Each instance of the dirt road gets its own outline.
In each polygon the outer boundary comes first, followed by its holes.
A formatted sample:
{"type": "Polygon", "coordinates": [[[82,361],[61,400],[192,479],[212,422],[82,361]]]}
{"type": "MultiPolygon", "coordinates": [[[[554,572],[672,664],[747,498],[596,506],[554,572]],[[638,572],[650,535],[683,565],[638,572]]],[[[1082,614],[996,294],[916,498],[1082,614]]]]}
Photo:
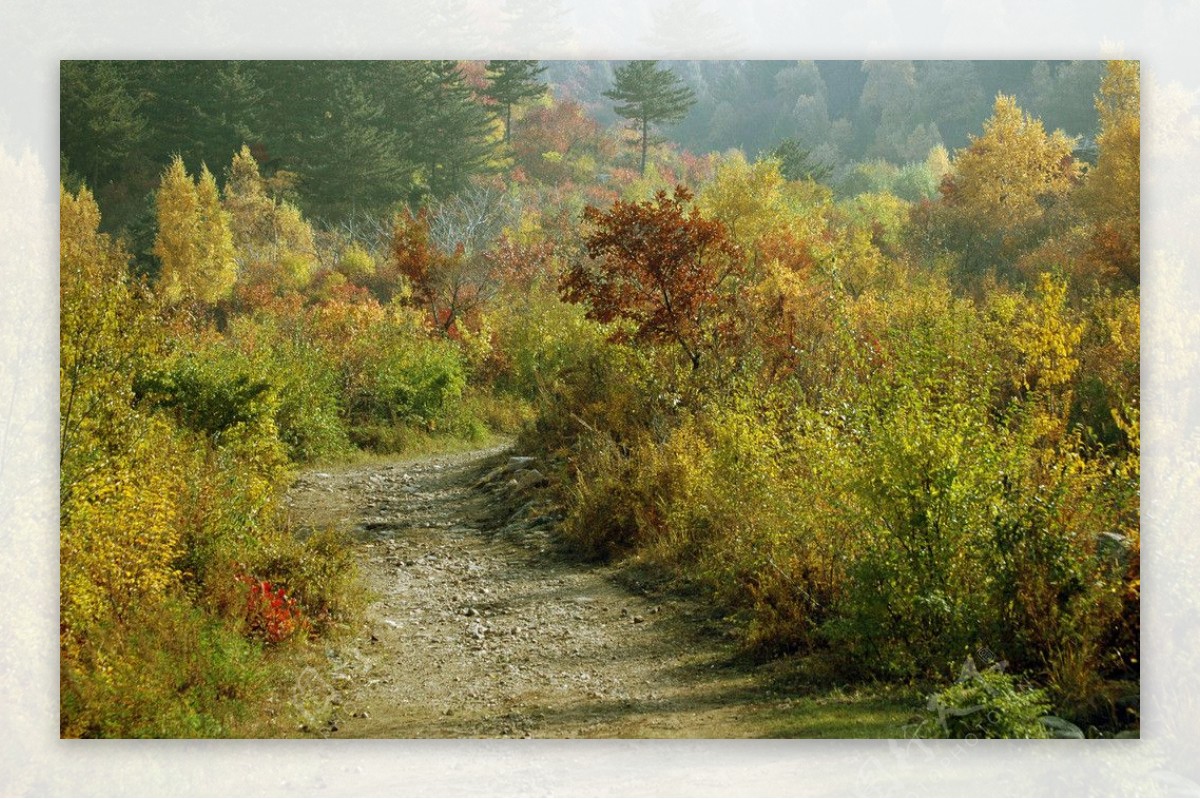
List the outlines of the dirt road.
{"type": "Polygon", "coordinates": [[[552,510],[537,500],[538,462],[496,449],[311,472],[298,479],[287,500],[299,526],[341,525],[355,534],[361,572],[372,597],[361,631],[327,651],[328,667],[307,676],[307,690],[323,697],[304,730],[307,734],[337,737],[744,737],[845,735],[840,711],[852,711],[854,734],[899,734],[905,711],[893,705],[827,692],[812,696],[771,668],[738,661],[734,647],[708,609],[692,601],[653,595],[608,567],[580,563],[556,551],[550,532],[555,521],[552,510]]]}

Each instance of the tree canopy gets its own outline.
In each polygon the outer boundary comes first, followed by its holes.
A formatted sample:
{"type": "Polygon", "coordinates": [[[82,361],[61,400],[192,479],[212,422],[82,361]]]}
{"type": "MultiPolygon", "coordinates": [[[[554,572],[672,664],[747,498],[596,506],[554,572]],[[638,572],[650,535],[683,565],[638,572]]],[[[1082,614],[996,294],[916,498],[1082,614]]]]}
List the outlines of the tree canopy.
{"type": "Polygon", "coordinates": [[[677,186],[671,196],[660,190],[652,202],[617,202],[607,211],[588,206],[583,217],[593,227],[585,238],[587,258],[576,262],[562,280],[562,296],[570,302],[588,302],[588,316],[604,323],[621,318],[636,323],[635,337],[642,340],[674,342],[684,350],[694,368],[698,368],[705,348],[710,345],[713,332],[710,322],[717,307],[721,285],[740,268],[737,245],[730,240],[722,223],[704,218],[698,208],[685,209],[692,196],[684,186],[677,186]]]}

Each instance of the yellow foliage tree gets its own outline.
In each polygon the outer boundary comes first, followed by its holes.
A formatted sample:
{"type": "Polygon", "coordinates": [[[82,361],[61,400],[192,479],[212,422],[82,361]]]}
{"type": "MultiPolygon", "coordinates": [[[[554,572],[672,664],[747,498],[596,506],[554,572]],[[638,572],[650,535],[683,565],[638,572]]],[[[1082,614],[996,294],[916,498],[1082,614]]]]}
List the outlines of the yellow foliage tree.
{"type": "Polygon", "coordinates": [[[239,265],[244,269],[254,260],[267,255],[259,251],[272,240],[271,229],[275,202],[268,196],[256,161],[248,147],[244,146],[233,156],[224,187],[223,205],[230,216],[230,224],[239,265]]]}
{"type": "Polygon", "coordinates": [[[200,262],[202,271],[197,282],[197,294],[202,301],[213,304],[229,296],[237,277],[237,271],[229,215],[222,207],[218,188],[214,176],[203,164],[197,184],[197,192],[200,234],[200,262]]]}
{"type": "Polygon", "coordinates": [[[167,591],[179,578],[172,564],[179,553],[181,517],[177,499],[186,493],[185,470],[169,454],[177,449],[168,425],[160,420],[145,420],[134,409],[133,375],[154,355],[147,311],[127,273],[128,255],[99,230],[100,213],[90,192],[85,188],[76,196],[60,189],[60,336],[61,594],[64,627],[75,630],[99,618],[120,618],[143,594],[167,591]]]}
{"type": "Polygon", "coordinates": [[[734,151],[721,162],[712,181],[705,186],[700,196],[700,204],[710,216],[722,222],[734,241],[757,258],[757,247],[759,240],[773,225],[777,224],[784,210],[784,198],[781,190],[785,182],[776,159],[764,159],[749,164],[741,151],[734,151]]]}
{"type": "Polygon", "coordinates": [[[942,183],[944,199],[954,224],[964,235],[958,245],[968,269],[974,270],[1010,260],[1046,219],[1047,209],[1067,196],[1079,178],[1080,168],[1072,156],[1073,140],[1060,131],[1047,135],[1040,121],[1024,113],[1011,96],[997,95],[993,116],[985,122],[983,136],[971,137],[971,144],[956,153],[950,178],[942,183]]]}
{"type": "Polygon", "coordinates": [[[1083,205],[1096,227],[1093,250],[1099,259],[1113,266],[1123,275],[1136,283],[1140,275],[1140,72],[1138,61],[1115,60],[1108,62],[1096,101],[1100,123],[1098,164],[1089,174],[1083,190],[1083,205]]]}
{"type": "Polygon", "coordinates": [[[232,160],[224,189],[223,206],[229,217],[236,260],[250,283],[267,284],[286,290],[301,290],[309,284],[316,269],[316,245],[312,228],[304,219],[299,209],[287,202],[277,202],[268,195],[266,184],[260,173],[257,162],[247,146],[243,146],[232,160]]]}
{"type": "Polygon", "coordinates": [[[958,152],[954,163],[955,201],[979,215],[981,223],[997,228],[1013,229],[1041,218],[1044,198],[1063,195],[1070,189],[1080,170],[1071,157],[1072,142],[1061,130],[1047,136],[1040,121],[1022,112],[1012,97],[998,95],[992,117],[985,123],[983,137],[973,137],[970,146],[958,152]]]}
{"type": "Polygon", "coordinates": [[[200,256],[198,238],[199,203],[195,186],[181,158],[177,156],[163,174],[155,199],[157,231],[153,252],[162,265],[159,280],[160,292],[171,302],[179,302],[185,296],[187,279],[195,273],[200,256]]]}
{"type": "Polygon", "coordinates": [[[136,286],[131,282],[127,270],[128,255],[106,235],[98,232],[101,215],[91,192],[85,187],[75,196],[60,187],[60,451],[61,483],[64,493],[80,474],[104,459],[106,441],[115,436],[127,423],[133,394],[128,376],[150,357],[154,339],[139,306],[136,286]]]}
{"type": "Polygon", "coordinates": [[[228,296],[238,275],[228,215],[221,206],[215,179],[203,165],[198,182],[194,183],[180,157],[176,156],[163,175],[156,197],[156,210],[158,230],[153,251],[163,267],[159,279],[160,290],[167,301],[174,304],[190,300],[212,305],[228,296]]]}
{"type": "Polygon", "coordinates": [[[952,168],[951,161],[948,151],[941,143],[931,148],[928,153],[924,163],[928,171],[935,181],[940,182],[944,176],[950,173],[952,168]]]}
{"type": "Polygon", "coordinates": [[[1044,273],[1040,276],[1035,300],[1028,309],[1025,318],[1019,320],[1011,331],[1021,371],[1013,377],[1019,389],[1055,389],[1070,383],[1079,365],[1076,351],[1082,336],[1083,326],[1072,320],[1066,305],[1067,285],[1044,273]]]}

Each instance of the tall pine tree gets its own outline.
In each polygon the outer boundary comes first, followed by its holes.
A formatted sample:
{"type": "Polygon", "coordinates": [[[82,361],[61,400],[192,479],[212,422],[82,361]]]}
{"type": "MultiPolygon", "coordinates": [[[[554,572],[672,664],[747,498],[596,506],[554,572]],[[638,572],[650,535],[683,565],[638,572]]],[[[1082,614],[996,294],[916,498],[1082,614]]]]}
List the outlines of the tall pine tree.
{"type": "Polygon", "coordinates": [[[127,62],[89,61],[62,61],[60,69],[60,123],[61,149],[69,167],[83,176],[92,187],[96,188],[119,178],[126,158],[143,144],[146,128],[143,104],[138,98],[137,87],[130,85],[127,62]]]}
{"type": "Polygon", "coordinates": [[[496,153],[490,116],[466,83],[458,62],[449,60],[424,62],[420,83],[420,107],[410,131],[417,163],[422,165],[426,192],[435,197],[446,197],[465,188],[472,176],[491,170],[496,153]]]}
{"type": "Polygon", "coordinates": [[[505,123],[504,141],[509,142],[511,135],[511,113],[513,105],[543,96],[547,86],[539,80],[539,76],[547,69],[536,60],[508,60],[506,61],[489,61],[486,66],[489,83],[487,95],[498,103],[503,109],[505,123]]]}
{"type": "Polygon", "coordinates": [[[650,125],[675,122],[681,120],[695,103],[695,94],[670,70],[657,68],[657,61],[632,61],[616,70],[614,88],[604,92],[604,96],[616,101],[615,111],[622,117],[631,120],[640,132],[640,146],[641,150],[640,173],[644,176],[646,164],[650,125]]]}

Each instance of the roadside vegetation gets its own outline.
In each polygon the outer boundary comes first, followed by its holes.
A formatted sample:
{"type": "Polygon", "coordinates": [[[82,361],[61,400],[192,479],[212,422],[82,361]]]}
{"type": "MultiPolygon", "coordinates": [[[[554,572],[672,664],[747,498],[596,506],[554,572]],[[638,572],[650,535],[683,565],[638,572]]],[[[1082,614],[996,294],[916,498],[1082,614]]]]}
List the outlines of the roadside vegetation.
{"type": "MultiPolygon", "coordinates": [[[[698,155],[654,132],[695,137],[687,110],[720,116],[714,98],[650,61],[619,69],[612,97],[634,129],[604,126],[586,105],[588,68],[550,90],[536,62],[354,64],[79,62],[64,65],[61,215],[61,731],[64,736],[229,736],[260,729],[270,699],[317,642],[353,622],[364,601],[348,543],[329,531],[300,536],[288,528],[279,503],[297,468],[372,454],[413,453],[507,434],[544,460],[562,520],[556,532],[581,558],[619,562],[721,608],[750,656],[801,662],[814,679],[932,694],[997,714],[985,734],[1020,738],[1044,732],[1047,713],[1098,734],[1136,727],[1139,671],[1139,87],[1137,62],[1112,61],[1097,70],[1027,71],[1022,90],[938,112],[964,129],[962,146],[946,148],[936,127],[898,116],[911,86],[874,64],[866,74],[852,136],[825,131],[804,141],[802,120],[775,121],[783,134],[753,152],[735,146],[698,155]],[[1080,98],[1095,112],[1064,116],[1089,130],[1048,130],[1015,96],[1080,98]],[[955,682],[969,656],[982,673],[955,682]]],[[[792,81],[806,98],[820,70],[799,65],[792,81]]],[[[966,723],[924,728],[924,734],[980,733],[966,723]]],[[[935,86],[938,70],[911,73],[935,86]]]]}

